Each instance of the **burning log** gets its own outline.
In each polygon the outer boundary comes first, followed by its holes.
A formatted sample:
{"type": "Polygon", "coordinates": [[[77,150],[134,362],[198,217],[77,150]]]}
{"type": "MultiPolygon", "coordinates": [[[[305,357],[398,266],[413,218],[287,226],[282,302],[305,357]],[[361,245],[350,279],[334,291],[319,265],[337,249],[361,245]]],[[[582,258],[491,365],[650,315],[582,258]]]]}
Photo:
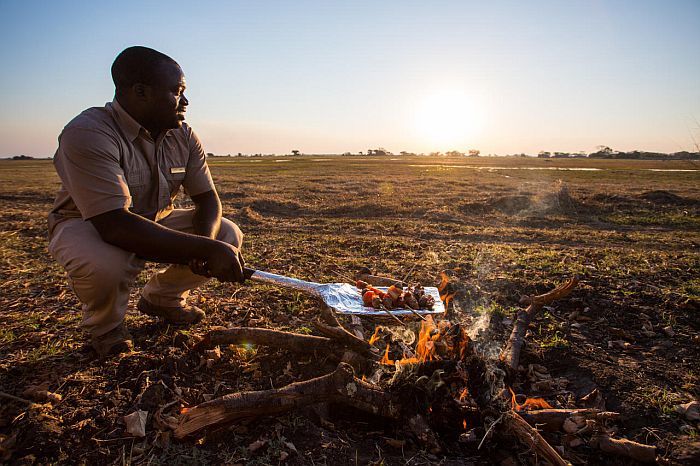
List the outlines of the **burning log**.
{"type": "Polygon", "coordinates": [[[527,329],[533,317],[538,314],[542,307],[558,299],[564,298],[570,294],[578,283],[578,278],[574,277],[555,289],[545,294],[529,298],[525,301],[529,304],[528,309],[519,311],[513,326],[512,332],[506,345],[501,354],[500,359],[509,367],[513,370],[517,370],[521,351],[527,329]]]}
{"type": "Polygon", "coordinates": [[[236,344],[250,344],[268,346],[286,349],[293,352],[305,353],[320,350],[326,351],[336,343],[330,338],[259,328],[241,327],[227,329],[217,328],[211,331],[196,345],[195,349],[201,350],[221,345],[236,344]]]}
{"type": "Polygon", "coordinates": [[[376,415],[389,418],[398,419],[400,414],[399,407],[393,400],[391,394],[380,389],[355,377],[352,367],[347,364],[341,363],[334,372],[317,378],[291,384],[279,389],[233,393],[201,404],[188,409],[183,409],[178,425],[174,431],[175,437],[181,439],[211,425],[227,422],[231,422],[271,415],[278,415],[301,407],[324,402],[334,402],[343,403],[376,415]]]}
{"type": "Polygon", "coordinates": [[[566,419],[579,417],[583,419],[588,419],[597,421],[612,420],[619,419],[620,413],[603,411],[595,409],[540,409],[542,410],[520,412],[521,417],[526,420],[529,424],[546,431],[551,432],[559,432],[562,428],[566,419]]]}

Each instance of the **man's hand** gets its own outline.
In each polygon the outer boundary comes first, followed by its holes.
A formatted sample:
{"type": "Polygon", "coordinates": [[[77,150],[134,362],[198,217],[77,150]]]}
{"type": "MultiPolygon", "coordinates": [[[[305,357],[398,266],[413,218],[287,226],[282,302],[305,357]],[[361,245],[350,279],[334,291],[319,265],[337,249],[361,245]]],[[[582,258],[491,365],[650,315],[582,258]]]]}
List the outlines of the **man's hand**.
{"type": "Polygon", "coordinates": [[[245,267],[245,262],[241,253],[237,248],[229,244],[218,241],[217,249],[204,260],[197,259],[190,261],[189,266],[194,273],[208,277],[213,277],[223,282],[235,282],[242,283],[246,280],[242,269],[245,267]]]}

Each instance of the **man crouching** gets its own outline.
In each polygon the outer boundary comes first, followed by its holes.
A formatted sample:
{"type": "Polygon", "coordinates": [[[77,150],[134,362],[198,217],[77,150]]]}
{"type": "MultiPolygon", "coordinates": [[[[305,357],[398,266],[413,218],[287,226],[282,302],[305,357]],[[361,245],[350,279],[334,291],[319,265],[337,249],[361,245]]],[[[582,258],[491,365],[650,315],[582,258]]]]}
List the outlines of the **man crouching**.
{"type": "Polygon", "coordinates": [[[54,157],[54,165],[62,183],[49,217],[49,252],[67,271],[71,287],[82,303],[83,327],[92,334],[92,345],[101,357],[131,350],[132,338],[123,322],[128,304],[130,286],[147,261],[173,264],[153,275],[144,288],[137,308],[142,312],[178,324],[196,323],[205,316],[203,310],[185,303],[189,292],[214,277],[222,281],[243,282],[242,234],[237,225],[221,216],[221,206],[199,139],[184,121],[188,101],[185,95],[185,78],[180,66],[171,58],[149,47],[129,47],[118,55],[111,68],[115,89],[115,99],[104,106],[87,109],[68,123],[59,137],[59,145],[54,157]],[[173,201],[182,186],[194,203],[194,209],[173,209],[173,201]]]}

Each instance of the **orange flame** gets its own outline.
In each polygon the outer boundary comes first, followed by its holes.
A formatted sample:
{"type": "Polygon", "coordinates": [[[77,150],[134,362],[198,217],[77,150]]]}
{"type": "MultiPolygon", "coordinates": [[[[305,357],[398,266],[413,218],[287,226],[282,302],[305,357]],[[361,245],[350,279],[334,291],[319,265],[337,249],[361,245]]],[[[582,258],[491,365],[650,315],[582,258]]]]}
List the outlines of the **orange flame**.
{"type": "Polygon", "coordinates": [[[428,315],[425,321],[422,321],[418,341],[416,348],[416,355],[420,362],[430,361],[436,358],[434,342],[440,338],[440,332],[437,328],[431,316],[428,315]]]}
{"type": "Polygon", "coordinates": [[[467,428],[467,422],[465,418],[463,421],[463,428],[466,432],[467,428]]]}
{"type": "Polygon", "coordinates": [[[463,327],[461,330],[461,336],[459,346],[459,355],[462,360],[465,356],[469,345],[470,339],[465,329],[463,327]]]}
{"type": "Polygon", "coordinates": [[[449,278],[445,272],[441,270],[440,274],[441,278],[441,281],[437,288],[441,295],[443,291],[449,282],[449,278]]]}
{"type": "Polygon", "coordinates": [[[381,327],[379,326],[377,326],[373,334],[370,338],[369,340],[369,344],[372,345],[379,339],[379,334],[381,327]]]}
{"type": "MultiPolygon", "coordinates": [[[[459,330],[460,335],[450,338],[443,338],[449,334],[449,329],[452,327],[449,321],[440,321],[436,324],[433,319],[429,314],[425,320],[421,322],[421,326],[417,340],[415,352],[415,357],[404,357],[398,360],[389,359],[389,353],[390,347],[388,343],[385,352],[379,364],[390,365],[396,365],[417,364],[440,359],[440,357],[437,352],[438,347],[444,348],[446,353],[463,358],[466,353],[470,340],[466,332],[463,328],[459,330]]],[[[373,336],[370,341],[370,344],[375,340],[373,336]]]]}
{"type": "Polygon", "coordinates": [[[548,409],[553,408],[544,399],[540,398],[527,398],[525,402],[522,405],[517,403],[515,394],[511,388],[509,388],[511,395],[511,399],[512,409],[516,411],[531,410],[544,409],[548,409]]]}
{"type": "Polygon", "coordinates": [[[363,374],[361,379],[364,383],[366,380],[366,376],[364,375],[363,374]]]}
{"type": "Polygon", "coordinates": [[[525,402],[521,406],[520,404],[520,409],[530,410],[545,409],[550,409],[553,407],[547,403],[544,399],[540,398],[527,398],[525,402]]]}
{"type": "Polygon", "coordinates": [[[459,396],[459,401],[462,402],[466,400],[469,395],[468,391],[469,390],[465,387],[462,391],[459,396]]]}
{"type": "Polygon", "coordinates": [[[414,357],[410,357],[412,358],[405,358],[401,360],[397,361],[400,365],[417,364],[421,362],[418,358],[414,357]]]}
{"type": "Polygon", "coordinates": [[[380,361],[380,364],[385,365],[394,365],[395,361],[389,358],[389,344],[387,344],[386,347],[385,353],[380,361]]]}

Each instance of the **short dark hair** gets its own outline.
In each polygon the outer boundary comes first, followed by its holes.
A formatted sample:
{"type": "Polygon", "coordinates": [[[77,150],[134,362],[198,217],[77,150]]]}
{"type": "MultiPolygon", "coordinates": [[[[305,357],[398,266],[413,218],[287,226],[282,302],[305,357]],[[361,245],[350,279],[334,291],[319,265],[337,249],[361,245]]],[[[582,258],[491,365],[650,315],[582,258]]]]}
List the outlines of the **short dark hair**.
{"type": "Polygon", "coordinates": [[[117,92],[127,89],[137,83],[147,84],[151,85],[156,83],[160,69],[163,64],[172,64],[178,66],[177,62],[168,56],[162,53],[150,48],[142,46],[132,46],[124,50],[117,56],[112,65],[111,69],[111,73],[115,86],[117,92]]]}

